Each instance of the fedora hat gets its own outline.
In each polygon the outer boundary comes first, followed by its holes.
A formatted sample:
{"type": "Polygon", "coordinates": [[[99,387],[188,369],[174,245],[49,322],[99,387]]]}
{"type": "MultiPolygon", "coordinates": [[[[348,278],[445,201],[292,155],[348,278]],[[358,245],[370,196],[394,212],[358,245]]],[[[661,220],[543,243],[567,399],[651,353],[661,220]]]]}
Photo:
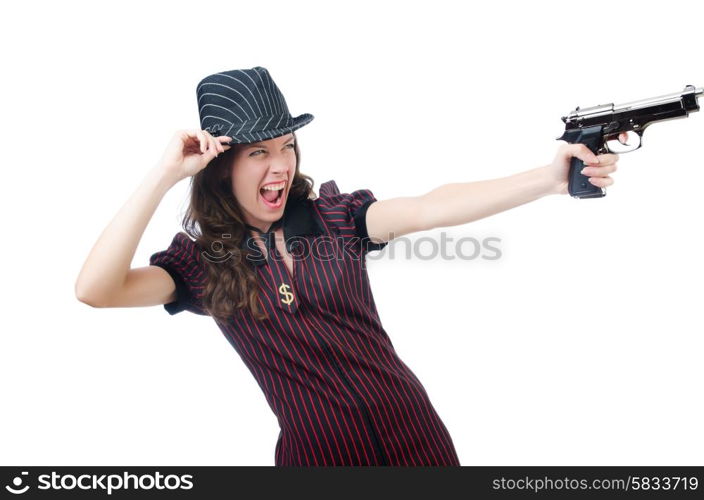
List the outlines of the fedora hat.
{"type": "Polygon", "coordinates": [[[216,73],[202,79],[196,88],[201,129],[206,130],[213,136],[227,136],[233,138],[228,144],[258,142],[274,138],[294,131],[311,122],[315,116],[307,113],[292,118],[283,95],[265,67],[258,66],[250,69],[238,69],[216,73]]]}

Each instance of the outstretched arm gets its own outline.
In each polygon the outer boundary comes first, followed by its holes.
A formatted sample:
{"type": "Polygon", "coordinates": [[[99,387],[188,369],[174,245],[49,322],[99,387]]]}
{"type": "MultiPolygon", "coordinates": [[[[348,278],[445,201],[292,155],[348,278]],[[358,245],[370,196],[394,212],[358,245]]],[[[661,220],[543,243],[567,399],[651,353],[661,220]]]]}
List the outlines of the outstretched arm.
{"type": "Polygon", "coordinates": [[[576,156],[589,165],[583,171],[596,186],[605,187],[613,184],[613,179],[608,175],[616,170],[619,156],[615,154],[595,155],[583,144],[563,144],[551,164],[525,171],[507,177],[473,182],[444,184],[423,195],[414,197],[401,197],[377,201],[369,206],[366,216],[367,232],[372,242],[379,243],[413,232],[468,223],[527,203],[552,194],[567,194],[568,175],[571,157],[576,156]]]}

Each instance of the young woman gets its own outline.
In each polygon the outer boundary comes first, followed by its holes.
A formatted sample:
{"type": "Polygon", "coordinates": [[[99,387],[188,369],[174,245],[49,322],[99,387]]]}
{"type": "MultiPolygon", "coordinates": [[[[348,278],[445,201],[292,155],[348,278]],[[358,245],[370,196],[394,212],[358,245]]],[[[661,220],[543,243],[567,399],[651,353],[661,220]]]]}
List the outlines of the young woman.
{"type": "Polygon", "coordinates": [[[420,466],[460,465],[452,440],[420,381],[397,354],[378,316],[364,263],[366,252],[383,249],[392,238],[418,231],[467,223],[552,194],[566,194],[570,158],[576,156],[591,165],[584,170],[594,185],[605,187],[614,183],[609,174],[616,170],[617,154],[594,155],[581,145],[562,145],[551,164],[495,180],[442,185],[425,194],[378,201],[368,188],[342,194],[333,180],[323,183],[315,196],[312,179],[300,172],[300,151],[294,131],[313,120],[313,115],[290,116],[284,99],[265,67],[216,73],[202,80],[197,90],[202,129],[177,131],[161,159],[103,232],[90,253],[75,284],[78,299],[96,308],[161,305],[172,315],[184,311],[211,316],[254,376],[282,428],[275,449],[275,465],[397,465],[420,466]],[[149,267],[129,268],[139,240],[164,194],[180,180],[191,177],[190,204],[183,221],[184,232],[177,233],[167,248],[151,255],[149,267]]]}

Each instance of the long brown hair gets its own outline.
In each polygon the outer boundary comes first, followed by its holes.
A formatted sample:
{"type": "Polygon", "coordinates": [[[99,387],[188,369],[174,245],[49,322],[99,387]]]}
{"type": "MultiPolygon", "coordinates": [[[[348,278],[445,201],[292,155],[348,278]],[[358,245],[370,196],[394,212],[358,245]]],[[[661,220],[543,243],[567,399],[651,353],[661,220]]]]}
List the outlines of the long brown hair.
{"type": "MultiPolygon", "coordinates": [[[[201,258],[207,271],[205,287],[202,299],[203,307],[214,319],[224,322],[238,310],[247,307],[257,320],[268,319],[266,312],[262,310],[259,300],[259,288],[256,269],[249,265],[244,258],[246,254],[241,247],[242,241],[250,235],[245,227],[243,213],[232,191],[231,180],[231,169],[234,158],[244,144],[233,144],[231,148],[212,160],[207,166],[191,178],[190,189],[190,202],[182,221],[183,230],[194,239],[200,247],[202,256],[205,251],[209,258],[201,258]]],[[[294,147],[296,159],[295,172],[288,197],[295,199],[314,198],[314,180],[299,171],[301,156],[297,139],[294,132],[294,147]]]]}

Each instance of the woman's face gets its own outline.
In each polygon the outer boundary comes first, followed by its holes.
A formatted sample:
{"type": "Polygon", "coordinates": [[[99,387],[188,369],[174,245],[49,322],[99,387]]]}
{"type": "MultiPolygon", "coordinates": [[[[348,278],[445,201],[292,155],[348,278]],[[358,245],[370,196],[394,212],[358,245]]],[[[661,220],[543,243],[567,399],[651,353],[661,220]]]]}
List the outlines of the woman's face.
{"type": "Polygon", "coordinates": [[[294,176],[296,167],[296,155],[294,149],[295,139],[294,134],[290,133],[283,136],[256,143],[241,145],[235,155],[231,169],[232,191],[242,210],[247,223],[263,230],[268,229],[269,225],[280,218],[283,214],[290,186],[294,176]],[[278,188],[281,184],[284,188],[277,190],[263,189],[266,185],[270,188],[278,188]]]}

